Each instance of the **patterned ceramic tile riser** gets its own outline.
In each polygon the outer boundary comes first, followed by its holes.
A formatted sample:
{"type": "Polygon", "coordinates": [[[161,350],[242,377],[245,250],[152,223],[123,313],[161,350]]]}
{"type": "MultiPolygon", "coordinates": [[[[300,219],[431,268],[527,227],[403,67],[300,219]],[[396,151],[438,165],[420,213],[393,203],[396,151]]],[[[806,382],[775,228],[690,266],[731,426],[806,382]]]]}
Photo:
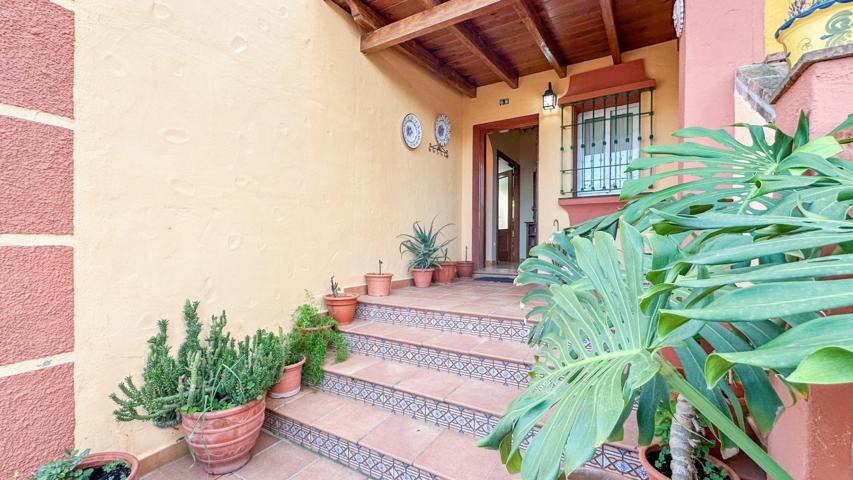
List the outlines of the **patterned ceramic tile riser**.
{"type": "Polygon", "coordinates": [[[413,308],[359,303],[356,312],[356,318],[380,322],[396,324],[446,332],[460,333],[503,340],[517,341],[526,343],[529,330],[528,326],[520,320],[510,320],[478,315],[446,312],[413,308]]]}
{"type": "Polygon", "coordinates": [[[381,454],[371,449],[304,424],[268,411],[264,421],[264,429],[275,436],[286,439],[377,480],[439,480],[436,476],[407,463],[386,455],[381,454]]]}
{"type": "MultiPolygon", "coordinates": [[[[431,423],[444,428],[477,437],[484,437],[493,429],[500,417],[495,415],[406,392],[343,375],[326,372],[325,379],[318,389],[379,407],[401,415],[431,423]]],[[[597,450],[594,456],[587,464],[589,468],[614,472],[629,478],[644,480],[648,477],[640,463],[636,452],[613,445],[606,444],[597,450]]]]}
{"type": "Polygon", "coordinates": [[[453,373],[463,376],[502,384],[520,387],[526,387],[528,379],[528,366],[522,363],[486,358],[471,354],[457,353],[445,350],[400,342],[364,335],[360,335],[356,332],[344,332],[343,334],[350,346],[350,352],[359,354],[397,361],[435,370],[453,373]]]}

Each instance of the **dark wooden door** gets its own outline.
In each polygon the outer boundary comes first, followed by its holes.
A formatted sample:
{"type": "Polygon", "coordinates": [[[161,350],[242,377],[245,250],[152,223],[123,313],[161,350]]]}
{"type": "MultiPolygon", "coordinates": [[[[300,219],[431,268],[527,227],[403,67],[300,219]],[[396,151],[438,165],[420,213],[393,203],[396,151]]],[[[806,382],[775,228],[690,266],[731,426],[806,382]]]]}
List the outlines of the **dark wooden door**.
{"type": "Polygon", "coordinates": [[[520,166],[515,162],[507,158],[503,157],[513,169],[498,173],[498,186],[497,190],[498,200],[498,212],[504,212],[503,216],[499,213],[498,218],[496,241],[497,245],[496,252],[496,260],[500,262],[519,262],[520,197],[520,179],[521,175],[520,166]]]}

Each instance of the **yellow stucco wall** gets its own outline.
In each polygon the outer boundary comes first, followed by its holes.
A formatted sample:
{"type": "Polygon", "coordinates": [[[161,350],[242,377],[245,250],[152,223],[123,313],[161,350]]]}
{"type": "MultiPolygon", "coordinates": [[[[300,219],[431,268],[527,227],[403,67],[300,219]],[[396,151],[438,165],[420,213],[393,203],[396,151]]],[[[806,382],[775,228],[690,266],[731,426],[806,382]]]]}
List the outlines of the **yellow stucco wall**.
{"type": "Polygon", "coordinates": [[[775,36],[776,31],[785,21],[788,14],[788,10],[791,0],[764,0],[765,4],[765,50],[768,55],[775,52],[781,52],[783,49],[781,44],[776,41],[775,36]]]}
{"type": "MultiPolygon", "coordinates": [[[[362,273],[374,270],[379,257],[398,278],[406,277],[395,238],[417,218],[459,224],[463,136],[461,97],[393,52],[364,56],[359,51],[359,34],[349,16],[330,3],[313,0],[186,1],[182,0],[79,0],[67,3],[76,11],[75,146],[75,188],[76,444],[96,450],[126,450],[143,457],[170,444],[179,435],[142,423],[116,424],[108,395],[126,374],[141,372],[147,343],[160,317],[171,318],[175,338],[183,336],[179,314],[185,298],[201,299],[204,317],[226,308],[237,335],[288,324],[305,288],[322,294],[332,273],[345,286],[363,283],[362,273]],[[456,125],[448,159],[427,152],[436,114],[447,113],[456,125]],[[416,151],[409,151],[401,141],[400,122],[408,111],[418,114],[424,127],[424,141],[416,151]]],[[[450,254],[458,257],[460,242],[454,242],[450,254]]]]}
{"type": "MultiPolygon", "coordinates": [[[[611,65],[611,61],[608,57],[568,66],[568,77],[561,79],[552,70],[520,78],[518,89],[510,89],[504,82],[479,88],[476,99],[464,99],[463,108],[462,143],[462,186],[460,222],[460,236],[470,246],[472,232],[471,217],[472,193],[473,125],[533,114],[539,114],[538,177],[539,181],[538,200],[539,242],[547,240],[553,232],[553,219],[559,220],[561,228],[567,226],[569,216],[558,204],[560,193],[560,110],[544,111],[541,106],[542,95],[550,81],[554,90],[561,96],[567,89],[571,75],[611,65]],[[500,106],[499,102],[500,98],[510,98],[509,105],[500,106]]],[[[678,64],[677,41],[672,41],[623,53],[623,61],[645,58],[647,75],[658,82],[654,96],[655,128],[655,144],[672,143],[676,140],[669,135],[679,128],[678,83],[678,64]]]]}

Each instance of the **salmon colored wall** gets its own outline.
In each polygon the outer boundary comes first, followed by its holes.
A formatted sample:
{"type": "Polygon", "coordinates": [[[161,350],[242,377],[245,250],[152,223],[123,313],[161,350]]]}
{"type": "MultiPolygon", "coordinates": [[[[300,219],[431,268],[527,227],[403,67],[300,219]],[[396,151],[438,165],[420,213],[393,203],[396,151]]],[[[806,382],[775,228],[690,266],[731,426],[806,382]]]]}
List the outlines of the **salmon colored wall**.
{"type": "MultiPolygon", "coordinates": [[[[116,424],[108,396],[125,375],[142,371],[147,340],[155,331],[157,318],[171,318],[175,345],[182,334],[180,310],[185,298],[200,299],[204,316],[226,309],[237,336],[262,328],[288,327],[292,310],[303,300],[303,289],[323,294],[331,274],[344,286],[364,283],[362,273],[375,270],[378,258],[398,278],[406,277],[396,235],[409,230],[414,219],[459,223],[462,97],[394,52],[363,56],[359,50],[360,33],[349,16],[332,3],[313,0],[262,0],[191,2],[176,0],[74,0],[77,29],[75,92],[75,266],[77,446],[98,449],[121,449],[145,457],[173,443],[179,434],[142,423],[116,424]],[[447,158],[426,151],[438,113],[447,113],[455,127],[447,158]],[[402,117],[410,111],[419,115],[425,131],[422,145],[413,152],[404,147],[400,134],[402,117]]],[[[458,257],[458,241],[449,252],[458,257]]],[[[455,237],[457,226],[446,231],[455,237]]]]}
{"type": "MultiPolygon", "coordinates": [[[[544,111],[541,106],[542,95],[550,81],[559,97],[568,89],[569,75],[608,66],[612,63],[609,57],[567,66],[568,76],[560,80],[552,70],[519,78],[519,87],[513,90],[503,83],[490,85],[478,88],[477,98],[463,100],[463,124],[453,130],[462,137],[460,237],[470,246],[472,232],[471,219],[472,198],[473,125],[539,113],[538,173],[539,185],[538,195],[539,242],[546,241],[554,231],[553,220],[558,219],[562,228],[568,225],[568,216],[558,203],[560,196],[560,110],[544,111]],[[498,101],[502,98],[510,98],[509,104],[501,106],[498,101]]],[[[675,40],[623,53],[624,62],[644,58],[647,75],[657,81],[657,88],[654,95],[655,121],[655,143],[672,143],[675,139],[669,135],[678,128],[678,58],[675,40]]]]}

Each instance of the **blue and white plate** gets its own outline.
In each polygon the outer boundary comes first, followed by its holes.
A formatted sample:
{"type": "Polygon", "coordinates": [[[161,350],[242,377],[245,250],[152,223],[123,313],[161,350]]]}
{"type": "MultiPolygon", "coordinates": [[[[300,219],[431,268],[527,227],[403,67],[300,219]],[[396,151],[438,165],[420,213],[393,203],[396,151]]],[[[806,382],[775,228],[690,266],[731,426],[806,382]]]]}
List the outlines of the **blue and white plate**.
{"type": "Polygon", "coordinates": [[[446,114],[441,114],[437,116],[435,123],[435,137],[438,144],[443,147],[449,143],[452,131],[450,119],[446,114]]]}
{"type": "Polygon", "coordinates": [[[405,144],[411,149],[415,149],[420,145],[422,138],[422,129],[421,124],[418,118],[415,114],[409,113],[404,117],[402,125],[402,134],[405,144]]]}

